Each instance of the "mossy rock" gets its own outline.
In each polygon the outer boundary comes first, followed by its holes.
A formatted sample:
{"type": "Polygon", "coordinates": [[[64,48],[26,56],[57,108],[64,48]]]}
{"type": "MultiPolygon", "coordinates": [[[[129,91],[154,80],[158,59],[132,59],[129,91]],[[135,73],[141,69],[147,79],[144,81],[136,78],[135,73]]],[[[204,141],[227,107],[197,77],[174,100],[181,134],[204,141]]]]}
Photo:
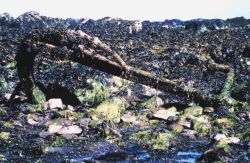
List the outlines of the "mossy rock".
{"type": "Polygon", "coordinates": [[[173,132],[177,133],[181,133],[183,131],[184,127],[181,125],[177,124],[173,124],[172,126],[171,124],[171,128],[173,132]]]}
{"type": "Polygon", "coordinates": [[[10,137],[10,133],[8,132],[0,132],[0,139],[4,140],[8,140],[10,137]]]}
{"type": "Polygon", "coordinates": [[[234,127],[234,122],[228,118],[219,118],[221,119],[217,119],[213,122],[216,124],[220,127],[224,127],[225,128],[230,129],[234,127]]]}
{"type": "Polygon", "coordinates": [[[230,152],[231,149],[229,145],[226,141],[222,140],[221,139],[218,143],[217,141],[216,148],[223,148],[225,152],[230,152]]]}
{"type": "Polygon", "coordinates": [[[35,105],[36,104],[44,105],[44,104],[46,101],[46,95],[39,89],[40,88],[34,85],[32,89],[32,94],[33,98],[32,96],[32,101],[35,105]]]}
{"type": "Polygon", "coordinates": [[[156,96],[152,97],[149,99],[141,103],[140,106],[141,107],[145,109],[147,109],[151,111],[151,112],[155,112],[157,107],[162,103],[162,100],[158,97],[154,97],[156,96]]]}
{"type": "Polygon", "coordinates": [[[159,120],[149,120],[149,124],[152,125],[157,126],[159,124],[159,120]]]}
{"type": "Polygon", "coordinates": [[[176,136],[172,133],[170,132],[167,132],[163,133],[158,133],[157,137],[155,137],[157,138],[153,140],[151,145],[152,149],[157,150],[165,150],[169,148],[171,144],[171,140],[176,136]]]}
{"type": "Polygon", "coordinates": [[[102,102],[96,109],[91,109],[89,113],[93,120],[99,121],[106,120],[110,121],[114,123],[119,123],[121,118],[122,113],[125,111],[125,101],[123,99],[114,97],[116,98],[110,99],[112,100],[102,102]]]}
{"type": "Polygon", "coordinates": [[[209,135],[211,130],[211,125],[207,122],[205,122],[197,120],[193,120],[194,125],[193,127],[194,129],[197,133],[199,137],[204,137],[209,135]]]}
{"type": "Polygon", "coordinates": [[[9,69],[12,69],[16,67],[17,62],[14,60],[10,62],[5,66],[5,67],[9,69]]]}
{"type": "Polygon", "coordinates": [[[184,114],[180,117],[183,119],[195,117],[201,116],[203,113],[203,108],[199,106],[192,106],[187,108],[184,110],[184,114]]]}
{"type": "Polygon", "coordinates": [[[4,155],[0,154],[0,161],[7,161],[6,157],[4,155]]]}
{"type": "Polygon", "coordinates": [[[90,89],[77,89],[74,93],[78,99],[81,103],[86,103],[90,105],[98,104],[102,102],[103,101],[107,100],[110,94],[108,87],[107,87],[100,82],[97,81],[92,79],[88,79],[87,82],[90,86],[90,89]]]}
{"type": "Polygon", "coordinates": [[[18,125],[18,122],[16,121],[11,121],[13,120],[9,121],[4,121],[2,124],[3,127],[6,128],[14,128],[14,126],[18,125]]]}
{"type": "Polygon", "coordinates": [[[150,145],[152,142],[151,143],[152,139],[152,134],[153,134],[151,130],[147,130],[145,131],[141,131],[131,134],[129,138],[130,140],[134,140],[138,141],[138,142],[143,144],[150,145]]]}
{"type": "Polygon", "coordinates": [[[147,131],[141,131],[131,134],[129,138],[131,140],[135,140],[139,142],[141,144],[150,148],[150,149],[159,150],[165,150],[169,148],[171,143],[171,141],[175,136],[174,134],[170,132],[166,132],[162,133],[162,132],[156,134],[150,130],[145,130],[147,131]]]}

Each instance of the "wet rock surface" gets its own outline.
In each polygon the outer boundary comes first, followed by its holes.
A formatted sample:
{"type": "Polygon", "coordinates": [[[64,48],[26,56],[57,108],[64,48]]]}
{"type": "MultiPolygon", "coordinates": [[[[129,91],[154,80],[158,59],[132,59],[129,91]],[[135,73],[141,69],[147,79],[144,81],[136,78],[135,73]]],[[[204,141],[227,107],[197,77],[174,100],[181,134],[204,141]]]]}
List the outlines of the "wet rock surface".
{"type": "MultiPolygon", "coordinates": [[[[234,80],[229,101],[238,100],[246,103],[250,103],[250,73],[249,57],[250,35],[250,21],[243,18],[237,18],[225,20],[193,20],[184,22],[179,20],[167,20],[163,22],[135,21],[107,18],[96,20],[76,19],[62,19],[45,17],[36,12],[29,12],[15,18],[6,13],[0,15],[0,161],[8,161],[81,162],[97,160],[102,161],[168,161],[193,162],[198,161],[249,162],[249,144],[250,136],[249,124],[250,114],[249,106],[232,105],[228,106],[220,105],[216,107],[208,106],[204,103],[197,103],[187,98],[155,89],[108,74],[66,59],[56,59],[46,51],[39,52],[34,62],[34,78],[37,83],[32,88],[32,101],[24,91],[25,87],[16,95],[11,103],[7,103],[20,81],[20,76],[17,72],[15,58],[24,38],[33,33],[49,30],[80,30],[102,42],[121,55],[122,59],[129,65],[175,81],[185,89],[195,88],[215,94],[228,93],[225,86],[228,76],[227,72],[222,70],[215,70],[209,66],[211,58],[215,63],[232,66],[234,73],[234,80]]],[[[56,50],[52,54],[63,54],[72,53],[62,47],[62,51],[56,50]]],[[[91,45],[87,42],[85,46],[91,49],[91,45]]],[[[112,60],[112,56],[103,55],[112,60]]]]}

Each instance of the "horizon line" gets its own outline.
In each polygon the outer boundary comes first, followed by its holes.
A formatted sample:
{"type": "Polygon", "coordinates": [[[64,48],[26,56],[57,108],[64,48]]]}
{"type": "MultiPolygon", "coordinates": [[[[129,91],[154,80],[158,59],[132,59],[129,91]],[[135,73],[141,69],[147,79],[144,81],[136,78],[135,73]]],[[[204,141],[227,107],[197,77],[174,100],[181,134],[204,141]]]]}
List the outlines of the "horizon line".
{"type": "Polygon", "coordinates": [[[245,16],[239,16],[224,18],[204,18],[200,17],[189,19],[171,18],[166,18],[162,20],[158,20],[142,19],[128,19],[119,17],[105,16],[99,18],[83,17],[63,17],[53,16],[42,14],[39,12],[34,10],[30,10],[30,11],[23,12],[22,14],[14,15],[8,12],[6,12],[0,13],[0,15],[8,14],[9,16],[14,18],[15,19],[16,19],[21,16],[26,14],[34,12],[38,14],[40,15],[38,16],[44,16],[50,18],[57,18],[66,20],[67,19],[77,19],[75,20],[84,19],[88,19],[96,21],[99,20],[106,18],[117,19],[125,20],[130,21],[139,21],[143,22],[147,21],[154,22],[162,22],[168,20],[175,20],[186,21],[201,20],[223,20],[225,21],[230,19],[241,18],[248,20],[250,20],[250,18],[246,18],[245,16]]]}

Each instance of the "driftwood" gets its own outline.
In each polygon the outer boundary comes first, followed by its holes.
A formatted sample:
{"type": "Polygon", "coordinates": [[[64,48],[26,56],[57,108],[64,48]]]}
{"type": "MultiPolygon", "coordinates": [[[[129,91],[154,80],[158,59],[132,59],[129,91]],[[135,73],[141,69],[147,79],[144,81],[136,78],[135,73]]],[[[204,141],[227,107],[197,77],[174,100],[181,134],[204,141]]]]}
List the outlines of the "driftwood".
{"type": "MultiPolygon", "coordinates": [[[[224,87],[221,93],[216,95],[208,92],[193,88],[187,87],[181,87],[174,81],[161,77],[159,77],[149,72],[135,68],[126,64],[117,52],[113,51],[110,47],[100,41],[98,38],[90,36],[81,31],[76,31],[70,30],[64,31],[50,30],[45,32],[34,32],[24,40],[16,57],[18,74],[22,85],[26,85],[26,87],[30,87],[30,85],[35,83],[33,75],[33,63],[36,56],[41,51],[50,53],[61,48],[65,53],[61,54],[58,58],[64,60],[69,60],[80,63],[105,72],[136,82],[150,86],[158,89],[164,91],[175,94],[179,96],[187,98],[202,105],[219,107],[217,106],[221,105],[241,107],[246,107],[248,103],[235,100],[231,96],[232,88],[234,80],[234,70],[229,66],[215,63],[211,58],[209,68],[215,70],[223,71],[227,73],[227,78],[225,82],[224,87]]],[[[31,93],[26,93],[31,96],[31,93]]]]}

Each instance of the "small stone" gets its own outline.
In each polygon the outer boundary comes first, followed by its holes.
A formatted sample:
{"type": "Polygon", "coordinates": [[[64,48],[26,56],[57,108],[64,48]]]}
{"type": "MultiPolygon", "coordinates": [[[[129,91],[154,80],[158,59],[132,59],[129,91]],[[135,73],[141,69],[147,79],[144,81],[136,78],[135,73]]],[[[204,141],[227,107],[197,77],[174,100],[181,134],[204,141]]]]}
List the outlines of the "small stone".
{"type": "Polygon", "coordinates": [[[154,113],[156,114],[153,114],[153,116],[161,119],[168,120],[168,118],[172,116],[175,116],[180,113],[177,112],[177,109],[174,107],[172,107],[168,109],[164,109],[164,108],[159,110],[154,113]]]}
{"type": "Polygon", "coordinates": [[[50,133],[46,131],[41,131],[39,134],[39,135],[41,138],[45,138],[50,135],[50,133]]]}
{"type": "Polygon", "coordinates": [[[240,142],[240,139],[236,137],[228,137],[227,139],[228,143],[237,144],[240,142]]]}
{"type": "Polygon", "coordinates": [[[212,107],[205,107],[204,109],[204,113],[212,113],[216,110],[212,107]]]}
{"type": "Polygon", "coordinates": [[[6,157],[4,155],[0,154],[0,161],[7,161],[6,157]]]}
{"type": "Polygon", "coordinates": [[[71,125],[73,126],[66,126],[60,129],[57,133],[63,135],[78,134],[79,134],[83,131],[82,130],[79,126],[75,125],[71,125]]]}
{"type": "Polygon", "coordinates": [[[190,139],[196,140],[197,139],[196,136],[197,132],[193,130],[185,129],[184,129],[181,134],[182,135],[188,137],[190,139]]]}
{"type": "Polygon", "coordinates": [[[4,97],[6,100],[10,100],[10,98],[12,94],[8,93],[6,93],[5,92],[4,97]]]}
{"type": "Polygon", "coordinates": [[[75,111],[74,107],[70,105],[67,105],[67,109],[69,109],[71,111],[75,111]]]}
{"type": "Polygon", "coordinates": [[[213,138],[217,141],[223,141],[224,143],[231,144],[238,144],[240,141],[240,139],[236,137],[227,137],[223,134],[218,134],[213,138]]]}
{"type": "Polygon", "coordinates": [[[178,123],[180,125],[184,126],[185,128],[189,128],[190,130],[191,126],[191,122],[185,121],[180,120],[178,123]]]}
{"type": "Polygon", "coordinates": [[[217,141],[221,141],[219,140],[224,139],[227,137],[223,134],[218,134],[213,138],[217,141]]]}
{"type": "Polygon", "coordinates": [[[59,130],[60,132],[60,128],[61,130],[63,126],[61,125],[57,125],[51,124],[53,125],[49,125],[48,132],[50,134],[54,134],[58,132],[59,130]]]}
{"type": "Polygon", "coordinates": [[[33,125],[38,125],[40,123],[31,118],[28,118],[27,121],[28,124],[33,125]]]}
{"type": "Polygon", "coordinates": [[[0,132],[0,139],[7,140],[10,138],[10,133],[8,132],[0,132]]]}
{"type": "Polygon", "coordinates": [[[45,104],[45,108],[52,109],[53,110],[54,109],[58,109],[56,108],[62,109],[63,108],[63,104],[61,99],[60,98],[57,98],[53,99],[49,99],[45,104]]]}
{"type": "Polygon", "coordinates": [[[131,123],[136,122],[136,117],[129,114],[126,114],[122,116],[121,119],[123,122],[131,123]]]}
{"type": "Polygon", "coordinates": [[[27,123],[31,125],[39,125],[38,118],[35,114],[28,114],[27,117],[27,123]]]}
{"type": "Polygon", "coordinates": [[[81,119],[77,122],[81,125],[80,126],[84,127],[88,127],[89,124],[91,120],[90,118],[83,118],[81,119]]]}

